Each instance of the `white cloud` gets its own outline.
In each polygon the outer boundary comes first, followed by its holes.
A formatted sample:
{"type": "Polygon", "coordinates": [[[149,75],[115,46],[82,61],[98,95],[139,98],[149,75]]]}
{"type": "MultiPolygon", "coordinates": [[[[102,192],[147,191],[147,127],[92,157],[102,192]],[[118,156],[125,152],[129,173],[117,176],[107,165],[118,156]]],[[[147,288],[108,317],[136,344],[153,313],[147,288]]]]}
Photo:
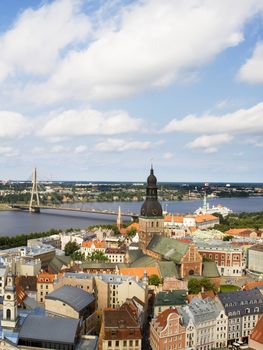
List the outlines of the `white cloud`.
{"type": "Polygon", "coordinates": [[[203,152],[210,153],[214,153],[218,151],[218,146],[231,142],[233,138],[232,136],[225,134],[218,134],[216,135],[203,135],[199,137],[198,137],[194,140],[186,145],[187,148],[192,149],[201,149],[205,151],[203,152]]]}
{"type": "Polygon", "coordinates": [[[29,119],[18,113],[13,112],[9,111],[0,111],[0,138],[13,138],[25,136],[26,134],[30,133],[32,128],[32,124],[29,119]]]}
{"type": "Polygon", "coordinates": [[[263,83],[263,42],[259,42],[256,47],[251,58],[248,59],[246,63],[242,66],[239,72],[238,77],[240,80],[246,81],[250,83],[263,83]]]}
{"type": "Polygon", "coordinates": [[[151,144],[149,141],[140,141],[121,139],[113,139],[111,138],[99,143],[95,146],[95,150],[102,152],[113,152],[115,151],[120,152],[130,150],[148,150],[151,144]]]}
{"type": "Polygon", "coordinates": [[[180,120],[174,119],[165,126],[163,130],[165,132],[180,132],[202,134],[206,133],[213,134],[223,133],[238,134],[258,134],[263,132],[263,102],[250,108],[237,110],[237,111],[219,116],[207,114],[199,117],[195,115],[188,115],[180,120]]]}
{"type": "Polygon", "coordinates": [[[43,75],[51,72],[54,68],[60,58],[62,58],[63,50],[72,44],[76,45],[86,39],[90,31],[90,22],[87,16],[80,13],[82,0],[59,0],[45,5],[36,10],[30,9],[23,12],[18,18],[14,26],[0,37],[0,50],[1,54],[0,61],[0,80],[4,79],[9,75],[13,76],[18,73],[43,75]]]}
{"type": "Polygon", "coordinates": [[[227,48],[238,45],[243,39],[243,29],[247,20],[263,9],[263,4],[261,0],[231,0],[231,7],[228,0],[176,0],[145,0],[136,2],[131,5],[121,8],[118,15],[113,18],[110,26],[108,21],[102,23],[94,36],[94,40],[87,46],[81,49],[69,51],[59,63],[48,81],[39,84],[29,81],[20,97],[39,104],[53,103],[67,99],[83,100],[112,98],[130,95],[144,89],[164,87],[175,81],[185,80],[185,76],[195,76],[195,70],[212,59],[218,54],[227,48]]]}
{"type": "Polygon", "coordinates": [[[83,145],[80,145],[76,147],[74,151],[76,154],[82,154],[87,152],[87,146],[83,145]]]}
{"type": "Polygon", "coordinates": [[[54,153],[67,153],[69,150],[69,148],[62,145],[55,145],[51,148],[51,152],[54,153]]]}
{"type": "Polygon", "coordinates": [[[68,110],[54,116],[52,112],[52,116],[46,123],[39,132],[42,136],[54,138],[59,137],[70,137],[86,135],[110,135],[119,134],[137,131],[142,127],[143,123],[140,119],[136,119],[131,117],[124,111],[101,112],[93,109],[84,109],[82,110],[68,110]]]}
{"type": "Polygon", "coordinates": [[[167,160],[168,160],[172,159],[174,155],[172,155],[174,154],[170,152],[166,152],[165,154],[164,152],[163,158],[167,160]]]}
{"type": "Polygon", "coordinates": [[[0,146],[0,156],[7,157],[9,157],[18,156],[19,152],[14,149],[14,148],[6,146],[0,146]]]}

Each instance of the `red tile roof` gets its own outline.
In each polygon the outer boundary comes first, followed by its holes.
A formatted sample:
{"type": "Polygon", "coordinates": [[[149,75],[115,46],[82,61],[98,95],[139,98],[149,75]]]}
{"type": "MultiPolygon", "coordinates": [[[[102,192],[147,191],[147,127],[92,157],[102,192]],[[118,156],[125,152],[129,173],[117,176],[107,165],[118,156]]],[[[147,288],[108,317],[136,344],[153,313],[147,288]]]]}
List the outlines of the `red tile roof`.
{"type": "Polygon", "coordinates": [[[137,267],[131,268],[133,267],[124,268],[120,268],[120,274],[124,275],[137,276],[138,278],[142,278],[146,270],[147,276],[156,275],[159,277],[161,276],[157,267],[151,267],[147,266],[149,267],[137,267]]]}
{"type": "Polygon", "coordinates": [[[178,316],[178,312],[176,308],[172,308],[174,309],[167,309],[162,312],[158,315],[156,320],[159,324],[159,325],[163,330],[166,326],[168,317],[169,317],[169,315],[176,313],[178,316]]]}
{"type": "Polygon", "coordinates": [[[263,317],[261,317],[258,321],[250,336],[250,339],[258,343],[263,345],[263,317]]]}
{"type": "Polygon", "coordinates": [[[91,248],[93,244],[97,249],[100,248],[100,249],[105,248],[106,250],[106,243],[105,241],[93,240],[90,240],[82,242],[82,247],[84,247],[91,248]]]}
{"type": "Polygon", "coordinates": [[[244,290],[248,290],[253,289],[257,287],[263,286],[263,281],[253,281],[251,282],[247,282],[243,287],[244,290]]]}

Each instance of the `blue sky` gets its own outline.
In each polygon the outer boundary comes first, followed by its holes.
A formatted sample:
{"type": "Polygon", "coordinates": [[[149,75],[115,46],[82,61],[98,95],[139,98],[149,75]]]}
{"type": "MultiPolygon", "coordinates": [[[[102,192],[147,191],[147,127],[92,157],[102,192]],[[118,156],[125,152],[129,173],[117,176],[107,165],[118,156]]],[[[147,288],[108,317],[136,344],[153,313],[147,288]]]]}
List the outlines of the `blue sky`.
{"type": "Polygon", "coordinates": [[[262,0],[233,0],[230,7],[228,0],[111,0],[107,1],[77,0],[37,1],[1,0],[0,5],[0,179],[28,179],[34,165],[38,168],[40,180],[62,180],[141,181],[145,179],[152,160],[160,181],[188,181],[262,182],[263,124],[263,6],[262,0]]]}

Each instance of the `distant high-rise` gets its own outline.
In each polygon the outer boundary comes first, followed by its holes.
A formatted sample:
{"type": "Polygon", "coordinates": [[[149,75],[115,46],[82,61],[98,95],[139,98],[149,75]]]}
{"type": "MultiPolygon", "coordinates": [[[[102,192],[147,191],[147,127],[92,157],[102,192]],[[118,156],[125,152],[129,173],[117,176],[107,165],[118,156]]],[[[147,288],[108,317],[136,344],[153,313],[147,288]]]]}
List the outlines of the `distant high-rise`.
{"type": "Polygon", "coordinates": [[[140,248],[145,249],[150,241],[154,234],[163,234],[164,228],[164,222],[163,213],[161,205],[158,200],[158,194],[157,179],[154,173],[153,167],[151,167],[150,174],[147,179],[146,198],[141,208],[141,211],[139,219],[139,228],[140,248]]]}

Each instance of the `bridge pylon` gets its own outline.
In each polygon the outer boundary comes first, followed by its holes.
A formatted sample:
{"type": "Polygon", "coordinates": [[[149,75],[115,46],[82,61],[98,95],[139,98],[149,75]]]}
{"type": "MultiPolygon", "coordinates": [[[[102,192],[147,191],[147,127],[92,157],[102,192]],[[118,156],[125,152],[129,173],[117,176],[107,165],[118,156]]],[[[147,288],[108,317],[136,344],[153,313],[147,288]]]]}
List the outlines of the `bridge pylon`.
{"type": "Polygon", "coordinates": [[[40,207],[39,209],[40,204],[38,191],[37,176],[37,170],[35,167],[33,170],[32,178],[32,182],[31,197],[29,207],[29,211],[34,213],[39,212],[40,212],[40,207]],[[36,198],[36,203],[34,206],[34,195],[36,198]]]}

